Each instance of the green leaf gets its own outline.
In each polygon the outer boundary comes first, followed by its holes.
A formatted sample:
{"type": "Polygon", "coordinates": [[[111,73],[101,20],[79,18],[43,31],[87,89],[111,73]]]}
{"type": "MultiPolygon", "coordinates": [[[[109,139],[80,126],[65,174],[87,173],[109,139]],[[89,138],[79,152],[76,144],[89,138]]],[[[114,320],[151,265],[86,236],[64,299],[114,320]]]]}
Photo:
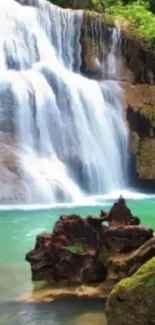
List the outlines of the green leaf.
{"type": "Polygon", "coordinates": [[[147,286],[148,288],[153,287],[155,286],[155,276],[154,278],[150,279],[148,283],[147,282],[147,286]]]}
{"type": "Polygon", "coordinates": [[[82,244],[78,244],[74,245],[69,245],[68,248],[69,251],[75,254],[79,253],[83,253],[84,252],[84,248],[82,244]]]}

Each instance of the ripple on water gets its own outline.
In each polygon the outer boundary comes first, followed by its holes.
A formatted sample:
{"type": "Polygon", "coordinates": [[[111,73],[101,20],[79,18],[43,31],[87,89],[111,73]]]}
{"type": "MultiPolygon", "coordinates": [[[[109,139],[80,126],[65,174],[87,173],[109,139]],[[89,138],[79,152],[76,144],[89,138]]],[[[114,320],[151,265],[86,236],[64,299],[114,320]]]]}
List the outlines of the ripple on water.
{"type": "Polygon", "coordinates": [[[62,325],[107,325],[103,309],[104,307],[102,301],[94,300],[83,299],[71,298],[63,299],[49,303],[32,304],[18,303],[0,303],[0,325],[62,325]]]}

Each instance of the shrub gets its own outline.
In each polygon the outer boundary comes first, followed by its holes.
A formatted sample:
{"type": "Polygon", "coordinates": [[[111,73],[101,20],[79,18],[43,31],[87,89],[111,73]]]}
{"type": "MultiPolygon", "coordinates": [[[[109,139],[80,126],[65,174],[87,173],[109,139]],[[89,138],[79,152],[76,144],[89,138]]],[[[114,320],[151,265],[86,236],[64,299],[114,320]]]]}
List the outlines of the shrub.
{"type": "Polygon", "coordinates": [[[117,17],[123,17],[128,20],[137,33],[138,34],[146,40],[155,41],[155,15],[148,10],[148,3],[146,2],[141,1],[137,1],[126,5],[116,5],[107,7],[106,11],[108,15],[114,18],[117,17]]]}

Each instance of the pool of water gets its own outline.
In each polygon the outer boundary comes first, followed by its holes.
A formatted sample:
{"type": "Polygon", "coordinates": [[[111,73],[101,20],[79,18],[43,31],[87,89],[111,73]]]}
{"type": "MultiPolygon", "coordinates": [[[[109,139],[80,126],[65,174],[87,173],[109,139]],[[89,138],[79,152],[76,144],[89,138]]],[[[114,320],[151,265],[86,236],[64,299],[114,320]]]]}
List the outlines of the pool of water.
{"type": "MultiPolygon", "coordinates": [[[[63,299],[49,303],[25,303],[23,298],[29,292],[33,291],[33,285],[31,281],[31,276],[29,264],[25,262],[25,254],[34,246],[36,234],[45,231],[51,232],[54,225],[59,216],[63,214],[74,213],[78,213],[84,217],[89,214],[98,215],[101,209],[108,210],[112,203],[112,201],[101,203],[95,206],[56,208],[44,210],[22,211],[0,211],[0,325],[20,325],[24,324],[33,325],[75,325],[89,325],[93,324],[100,325],[105,325],[106,323],[104,316],[104,305],[103,301],[95,300],[69,298],[63,299]]],[[[127,200],[127,204],[132,210],[133,214],[141,217],[142,224],[155,228],[155,199],[146,199],[144,200],[127,200]]]]}
{"type": "Polygon", "coordinates": [[[102,311],[103,307],[102,301],[94,300],[89,300],[73,298],[67,298],[49,303],[42,303],[36,304],[34,303],[28,304],[12,302],[2,303],[0,305],[0,325],[29,325],[27,324],[36,325],[96,325],[106,325],[106,321],[104,315],[102,311]]]}

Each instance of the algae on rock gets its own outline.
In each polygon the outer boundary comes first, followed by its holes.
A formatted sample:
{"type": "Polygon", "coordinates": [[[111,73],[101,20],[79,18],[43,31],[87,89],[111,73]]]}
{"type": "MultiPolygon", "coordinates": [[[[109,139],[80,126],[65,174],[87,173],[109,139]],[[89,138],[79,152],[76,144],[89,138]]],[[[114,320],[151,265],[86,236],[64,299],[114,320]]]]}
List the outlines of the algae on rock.
{"type": "Polygon", "coordinates": [[[146,137],[140,141],[138,154],[137,157],[137,168],[140,178],[145,179],[155,179],[155,139],[153,138],[146,137]]]}
{"type": "Polygon", "coordinates": [[[155,256],[145,264],[131,277],[124,279],[117,284],[112,291],[108,299],[106,306],[106,314],[108,318],[108,325],[116,325],[116,319],[117,321],[117,325],[134,325],[132,324],[141,325],[151,325],[155,324],[155,262],[155,256]]]}

